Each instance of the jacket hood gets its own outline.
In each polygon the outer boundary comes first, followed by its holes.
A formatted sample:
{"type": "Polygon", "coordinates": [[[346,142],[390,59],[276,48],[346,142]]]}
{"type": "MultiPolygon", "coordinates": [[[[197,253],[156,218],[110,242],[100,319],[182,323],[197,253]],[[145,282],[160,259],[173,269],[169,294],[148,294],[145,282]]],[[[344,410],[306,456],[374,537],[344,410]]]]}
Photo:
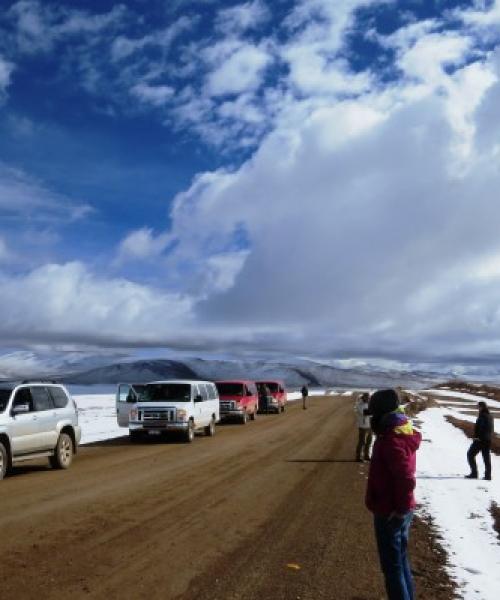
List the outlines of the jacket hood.
{"type": "Polygon", "coordinates": [[[421,439],[421,434],[413,429],[413,424],[411,420],[404,412],[404,408],[399,406],[396,410],[384,415],[378,424],[377,430],[378,435],[383,435],[392,434],[397,436],[409,444],[412,450],[416,451],[420,445],[421,439]]]}

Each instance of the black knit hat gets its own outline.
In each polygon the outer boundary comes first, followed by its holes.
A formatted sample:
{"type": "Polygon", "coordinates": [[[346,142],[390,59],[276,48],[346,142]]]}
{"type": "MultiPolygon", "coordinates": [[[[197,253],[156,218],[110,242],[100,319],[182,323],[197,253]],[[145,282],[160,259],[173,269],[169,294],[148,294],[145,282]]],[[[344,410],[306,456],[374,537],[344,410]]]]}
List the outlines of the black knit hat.
{"type": "Polygon", "coordinates": [[[399,405],[399,398],[397,392],[393,389],[386,389],[384,390],[378,390],[372,394],[369,403],[369,412],[375,417],[380,417],[385,414],[394,411],[399,405]]]}

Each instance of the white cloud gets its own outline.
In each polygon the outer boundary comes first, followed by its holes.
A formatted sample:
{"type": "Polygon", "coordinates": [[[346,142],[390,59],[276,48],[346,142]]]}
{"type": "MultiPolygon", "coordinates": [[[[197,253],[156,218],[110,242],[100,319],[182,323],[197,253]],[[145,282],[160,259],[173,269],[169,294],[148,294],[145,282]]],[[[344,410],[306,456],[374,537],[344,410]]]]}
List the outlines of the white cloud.
{"type": "Polygon", "coordinates": [[[121,61],[130,58],[132,55],[141,51],[148,47],[159,47],[164,51],[168,51],[175,38],[192,27],[197,20],[183,16],[169,26],[138,38],[130,38],[124,35],[119,36],[112,42],[111,49],[111,56],[113,61],[121,61]]]}
{"type": "Polygon", "coordinates": [[[164,106],[172,97],[174,93],[174,89],[172,87],[164,85],[158,85],[154,86],[142,82],[135,85],[131,88],[131,94],[142,102],[148,104],[158,107],[164,106]]]}
{"type": "MultiPolygon", "coordinates": [[[[234,285],[202,302],[197,312],[204,323],[224,323],[226,327],[255,326],[254,343],[264,345],[263,329],[291,349],[308,337],[316,349],[392,356],[447,353],[465,356],[471,346],[480,351],[500,351],[500,342],[487,339],[488,324],[494,331],[500,324],[500,312],[497,308],[500,280],[496,277],[470,277],[475,257],[499,253],[496,233],[500,156],[491,164],[491,145],[466,156],[467,168],[458,173],[450,167],[454,164],[458,117],[449,118],[452,104],[471,126],[471,141],[475,140],[477,111],[494,91],[494,61],[486,59],[442,74],[444,86],[430,84],[421,96],[405,95],[404,90],[413,83],[394,82],[391,102],[385,90],[333,105],[309,103],[307,116],[293,110],[263,142],[254,156],[235,172],[222,171],[200,175],[189,190],[178,196],[172,215],[173,225],[170,233],[177,243],[169,258],[171,268],[189,263],[202,274],[240,226],[246,230],[250,245],[234,279],[234,285]],[[194,229],[200,234],[194,237],[183,233],[194,229]],[[219,247],[212,246],[217,236],[219,247]]],[[[478,272],[484,274],[486,266],[479,261],[478,272]]]]}
{"type": "Polygon", "coordinates": [[[221,31],[227,35],[241,34],[246,31],[257,29],[270,18],[270,11],[261,0],[254,0],[251,2],[246,2],[230,8],[220,10],[216,20],[216,27],[221,31]]]}
{"type": "Polygon", "coordinates": [[[261,84],[263,75],[266,68],[270,63],[272,58],[269,52],[266,48],[246,43],[236,42],[230,44],[226,43],[220,44],[214,48],[208,49],[205,54],[214,68],[207,77],[207,91],[212,96],[218,96],[228,94],[236,94],[258,89],[261,84]]]}
{"type": "Polygon", "coordinates": [[[0,307],[3,316],[0,331],[4,340],[22,342],[28,340],[32,342],[44,340],[48,343],[69,341],[85,343],[100,340],[104,343],[125,344],[131,340],[137,343],[161,343],[180,330],[179,323],[188,326],[192,305],[192,299],[176,294],[170,294],[142,286],[123,279],[110,279],[96,276],[79,262],[61,264],[47,264],[24,275],[0,277],[3,292],[0,297],[0,307]],[[39,302],[33,302],[33,298],[44,298],[39,302]]]}
{"type": "Polygon", "coordinates": [[[0,55],[0,103],[4,99],[5,93],[7,89],[11,82],[11,75],[15,66],[10,62],[6,60],[0,55]]]}
{"type": "Polygon", "coordinates": [[[108,13],[92,14],[87,11],[72,9],[43,3],[38,0],[20,0],[9,8],[6,15],[14,24],[15,32],[15,41],[20,51],[27,53],[46,52],[52,50],[56,42],[65,37],[79,35],[94,35],[107,29],[121,25],[127,10],[121,5],[116,5],[108,13]]]}
{"type": "Polygon", "coordinates": [[[155,258],[162,254],[171,240],[169,235],[162,234],[155,236],[151,228],[142,228],[129,233],[121,242],[118,249],[117,258],[118,264],[130,260],[143,260],[155,258]]]}
{"type": "Polygon", "coordinates": [[[6,217],[21,219],[26,223],[32,222],[69,221],[74,221],[85,217],[91,213],[93,209],[87,204],[76,202],[47,188],[43,183],[27,174],[23,171],[6,165],[0,162],[0,209],[6,217]]]}

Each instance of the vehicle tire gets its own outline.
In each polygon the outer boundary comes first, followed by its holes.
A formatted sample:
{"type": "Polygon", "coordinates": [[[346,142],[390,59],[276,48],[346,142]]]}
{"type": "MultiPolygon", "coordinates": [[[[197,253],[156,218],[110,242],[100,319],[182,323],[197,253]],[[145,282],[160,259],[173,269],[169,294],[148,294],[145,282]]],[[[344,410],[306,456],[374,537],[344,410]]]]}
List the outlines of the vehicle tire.
{"type": "Polygon", "coordinates": [[[246,411],[245,411],[242,416],[241,419],[241,424],[245,425],[247,423],[248,419],[248,415],[246,411]]]}
{"type": "Polygon", "coordinates": [[[211,437],[213,437],[215,434],[215,420],[213,416],[208,426],[205,427],[205,432],[206,436],[211,437]]]}
{"type": "Polygon", "coordinates": [[[7,451],[3,443],[1,441],[0,443],[0,480],[2,479],[6,476],[8,468],[9,463],[9,459],[7,451]]]}
{"type": "Polygon", "coordinates": [[[194,439],[194,425],[193,421],[190,420],[188,424],[188,428],[184,434],[184,439],[186,443],[192,443],[194,439]]]}
{"type": "Polygon", "coordinates": [[[54,454],[49,460],[52,467],[58,469],[67,469],[71,465],[74,451],[71,437],[66,433],[61,433],[57,442],[54,452],[54,454]]]}
{"type": "Polygon", "coordinates": [[[253,413],[250,415],[250,419],[253,421],[257,420],[256,419],[257,413],[257,409],[255,409],[253,413]]]}

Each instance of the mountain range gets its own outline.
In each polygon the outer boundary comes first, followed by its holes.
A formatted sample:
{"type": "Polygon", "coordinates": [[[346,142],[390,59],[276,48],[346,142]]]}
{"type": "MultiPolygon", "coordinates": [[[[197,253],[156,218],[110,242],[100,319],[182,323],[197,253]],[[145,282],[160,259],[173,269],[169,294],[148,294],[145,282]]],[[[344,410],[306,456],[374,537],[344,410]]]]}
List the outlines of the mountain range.
{"type": "Polygon", "coordinates": [[[309,360],[299,360],[292,362],[273,362],[266,360],[254,360],[236,361],[193,358],[181,360],[158,359],[116,363],[106,366],[60,376],[56,378],[66,383],[83,385],[92,384],[115,384],[121,382],[144,382],[169,379],[199,379],[203,380],[248,379],[252,380],[273,379],[283,380],[288,387],[299,387],[305,383],[313,387],[348,387],[365,388],[402,386],[412,388],[419,388],[442,380],[442,376],[436,373],[401,371],[386,369],[375,369],[371,367],[340,368],[309,360]]]}

